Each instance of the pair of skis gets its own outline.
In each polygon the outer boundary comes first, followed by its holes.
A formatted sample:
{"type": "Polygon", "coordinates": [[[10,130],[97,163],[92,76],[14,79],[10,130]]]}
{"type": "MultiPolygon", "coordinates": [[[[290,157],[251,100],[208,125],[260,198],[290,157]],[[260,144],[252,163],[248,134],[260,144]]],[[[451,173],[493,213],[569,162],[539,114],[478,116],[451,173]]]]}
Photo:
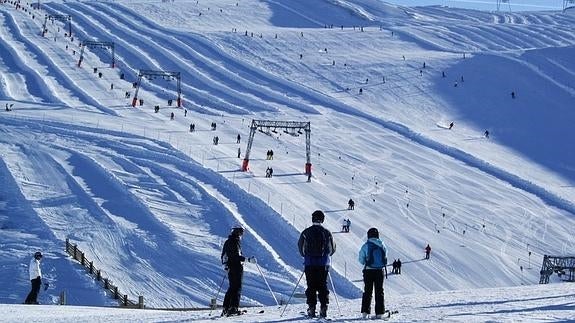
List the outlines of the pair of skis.
{"type": "MultiPolygon", "coordinates": [[[[385,310],[382,318],[376,318],[375,314],[374,316],[364,318],[363,320],[383,320],[385,321],[390,320],[392,315],[400,313],[396,310],[392,310],[394,311],[389,310],[385,310]]],[[[316,316],[312,317],[306,314],[308,313],[304,312],[299,312],[307,319],[314,319],[321,322],[322,321],[330,321],[333,319],[326,317],[322,317],[316,316]]]]}
{"type": "Polygon", "coordinates": [[[256,312],[252,312],[250,313],[245,309],[243,309],[238,312],[230,315],[222,315],[210,317],[211,320],[214,320],[222,318],[239,316],[249,314],[262,314],[266,311],[262,309],[262,310],[256,312]]]}

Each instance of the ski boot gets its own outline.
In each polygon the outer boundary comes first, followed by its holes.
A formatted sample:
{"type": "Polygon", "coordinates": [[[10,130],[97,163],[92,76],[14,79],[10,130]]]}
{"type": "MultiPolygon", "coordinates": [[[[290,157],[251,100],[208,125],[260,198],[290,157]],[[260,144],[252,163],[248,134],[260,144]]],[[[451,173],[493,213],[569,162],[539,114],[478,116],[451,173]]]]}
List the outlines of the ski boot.
{"type": "Polygon", "coordinates": [[[319,313],[320,318],[326,318],[327,316],[327,305],[323,305],[325,306],[321,306],[320,311],[320,315],[319,313]]]}
{"type": "Polygon", "coordinates": [[[316,310],[315,306],[309,306],[307,310],[307,316],[311,318],[316,317],[316,310]]]}

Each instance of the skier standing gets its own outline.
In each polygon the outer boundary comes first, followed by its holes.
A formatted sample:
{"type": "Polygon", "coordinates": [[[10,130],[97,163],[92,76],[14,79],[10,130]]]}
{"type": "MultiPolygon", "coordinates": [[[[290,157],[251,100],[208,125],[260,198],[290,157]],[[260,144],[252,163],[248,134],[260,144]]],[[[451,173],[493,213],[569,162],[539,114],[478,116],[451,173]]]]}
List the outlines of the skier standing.
{"type": "Polygon", "coordinates": [[[387,252],[385,244],[379,238],[379,233],[377,228],[370,228],[367,232],[367,240],[360,249],[358,260],[364,267],[363,271],[364,291],[362,298],[361,312],[363,318],[367,318],[370,313],[371,300],[373,290],[375,293],[375,314],[377,319],[382,318],[385,311],[384,302],[384,293],[383,286],[384,276],[383,269],[387,263],[386,252],[387,252]]]}
{"type": "MultiPolygon", "coordinates": [[[[239,309],[239,303],[241,294],[243,275],[243,263],[246,259],[242,254],[241,245],[241,241],[244,231],[243,227],[239,226],[234,226],[222,249],[221,258],[228,275],[229,286],[224,298],[222,316],[240,315],[242,313],[239,309]]],[[[250,257],[247,262],[251,262],[254,258],[250,257]]]]}
{"type": "Polygon", "coordinates": [[[312,220],[313,224],[302,232],[298,241],[298,248],[301,255],[304,258],[305,272],[307,283],[306,295],[308,307],[307,312],[308,316],[315,317],[318,298],[320,303],[320,317],[325,318],[327,315],[327,310],[329,302],[329,291],[327,285],[327,279],[331,262],[330,257],[336,252],[336,245],[333,240],[331,232],[322,226],[325,216],[321,210],[317,210],[312,213],[312,220]]]}
{"type": "Polygon", "coordinates": [[[42,275],[41,273],[40,262],[42,258],[42,253],[39,251],[34,254],[34,255],[30,262],[29,267],[29,275],[31,283],[31,290],[28,295],[25,301],[25,304],[38,304],[37,297],[41,287],[41,279],[42,275]]]}
{"type": "Polygon", "coordinates": [[[425,259],[427,259],[427,261],[430,257],[431,248],[429,244],[427,244],[427,245],[424,250],[425,250],[425,259]]]}

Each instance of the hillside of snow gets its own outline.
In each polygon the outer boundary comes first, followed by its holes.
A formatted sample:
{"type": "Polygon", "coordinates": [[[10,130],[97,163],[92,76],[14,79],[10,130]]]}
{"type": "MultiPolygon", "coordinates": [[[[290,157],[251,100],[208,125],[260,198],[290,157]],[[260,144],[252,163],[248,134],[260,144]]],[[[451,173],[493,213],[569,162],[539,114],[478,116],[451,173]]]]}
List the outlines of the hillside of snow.
{"type": "MultiPolygon", "coordinates": [[[[572,11],[516,12],[487,12],[434,6],[410,8],[368,0],[283,1],[233,0],[157,2],[127,1],[44,2],[39,10],[9,1],[0,3],[0,108],[11,107],[12,111],[0,111],[0,287],[0,303],[20,304],[29,289],[27,262],[36,249],[44,252],[43,271],[51,287],[40,296],[42,304],[56,304],[62,290],[71,305],[116,305],[63,249],[67,237],[131,299],[144,295],[148,307],[206,307],[222,283],[221,248],[231,226],[239,223],[246,228],[242,252],[258,257],[258,266],[246,264],[242,302],[246,307],[276,304],[261,275],[265,276],[278,300],[287,301],[304,269],[296,245],[299,233],[311,223],[311,213],[318,208],[327,214],[325,226],[333,232],[337,248],[330,274],[340,300],[354,303],[362,293],[361,268],[356,256],[369,228],[376,226],[389,249],[388,260],[400,258],[405,263],[401,275],[389,275],[385,294],[408,299],[409,295],[537,284],[543,255],[572,256],[575,244],[575,154],[574,103],[575,91],[575,15],[572,11]],[[312,180],[307,183],[305,136],[282,129],[264,129],[255,133],[248,172],[240,171],[253,120],[310,121],[312,180]],[[180,72],[183,107],[167,104],[177,96],[175,80],[144,78],[137,97],[145,104],[132,107],[134,85],[141,70],[180,72]],[[114,42],[114,69],[110,48],[84,48],[82,65],[78,66],[82,41],[114,42]],[[70,24],[45,17],[70,16],[73,40],[68,35],[70,24]],[[340,233],[342,219],[351,219],[351,233],[340,233]],[[428,242],[433,249],[430,261],[423,260],[423,249],[428,242]],[[273,178],[264,177],[267,166],[275,169],[273,178]],[[346,209],[350,197],[357,203],[354,211],[346,209]],[[274,160],[267,160],[263,154],[273,148],[274,160]]],[[[303,293],[303,280],[296,293],[303,293]]]]}

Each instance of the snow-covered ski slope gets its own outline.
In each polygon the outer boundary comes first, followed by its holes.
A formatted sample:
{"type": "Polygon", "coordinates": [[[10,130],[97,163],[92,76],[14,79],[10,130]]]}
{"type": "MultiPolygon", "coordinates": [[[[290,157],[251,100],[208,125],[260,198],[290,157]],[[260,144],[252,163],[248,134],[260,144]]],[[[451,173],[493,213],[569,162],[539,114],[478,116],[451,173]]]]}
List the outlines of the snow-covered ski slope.
{"type": "MultiPolygon", "coordinates": [[[[542,254],[573,255],[575,200],[574,98],[575,94],[575,15],[571,12],[498,13],[430,7],[406,8],[369,1],[294,1],[219,0],[166,2],[45,2],[40,10],[22,11],[9,2],[0,4],[0,107],[14,103],[13,111],[0,113],[0,228],[0,262],[7,273],[0,276],[0,303],[20,303],[29,288],[26,267],[31,253],[39,248],[45,252],[45,273],[52,283],[42,302],[55,302],[60,291],[67,290],[70,304],[112,304],[62,251],[68,237],[130,298],[143,294],[147,305],[157,307],[205,307],[216,294],[224,273],[219,262],[220,248],[232,225],[240,222],[248,230],[243,242],[244,255],[257,255],[261,269],[279,298],[287,300],[303,269],[296,245],[299,232],[310,224],[310,213],[319,208],[327,214],[326,227],[333,231],[338,246],[331,273],[339,296],[350,299],[361,297],[361,267],[355,258],[368,228],[377,226],[390,251],[387,259],[402,259],[404,271],[386,281],[387,295],[538,283],[542,254]],[[246,146],[251,119],[311,121],[313,179],[305,182],[305,138],[276,129],[256,133],[248,173],[239,170],[246,146]],[[140,69],[181,72],[184,109],[165,103],[175,97],[175,81],[145,79],[138,95],[146,104],[133,108],[125,92],[135,93],[132,85],[140,69]],[[110,51],[86,47],[82,67],[77,67],[81,40],[114,41],[116,68],[112,69],[110,51]],[[46,37],[40,36],[45,15],[71,15],[74,41],[64,36],[67,24],[48,21],[46,37]],[[351,218],[351,233],[339,233],[342,219],[351,218]],[[424,247],[429,242],[433,248],[431,261],[422,261],[424,247]],[[267,166],[274,167],[274,178],[263,177],[267,166]],[[354,211],[345,210],[350,197],[357,203],[354,211]],[[265,160],[264,153],[273,148],[274,160],[265,160]],[[190,123],[196,124],[196,133],[188,132],[190,123]],[[217,122],[217,131],[210,131],[210,122],[217,122]],[[217,134],[220,145],[211,144],[217,134]]],[[[242,302],[247,305],[275,303],[256,267],[247,263],[242,302]]]]}

